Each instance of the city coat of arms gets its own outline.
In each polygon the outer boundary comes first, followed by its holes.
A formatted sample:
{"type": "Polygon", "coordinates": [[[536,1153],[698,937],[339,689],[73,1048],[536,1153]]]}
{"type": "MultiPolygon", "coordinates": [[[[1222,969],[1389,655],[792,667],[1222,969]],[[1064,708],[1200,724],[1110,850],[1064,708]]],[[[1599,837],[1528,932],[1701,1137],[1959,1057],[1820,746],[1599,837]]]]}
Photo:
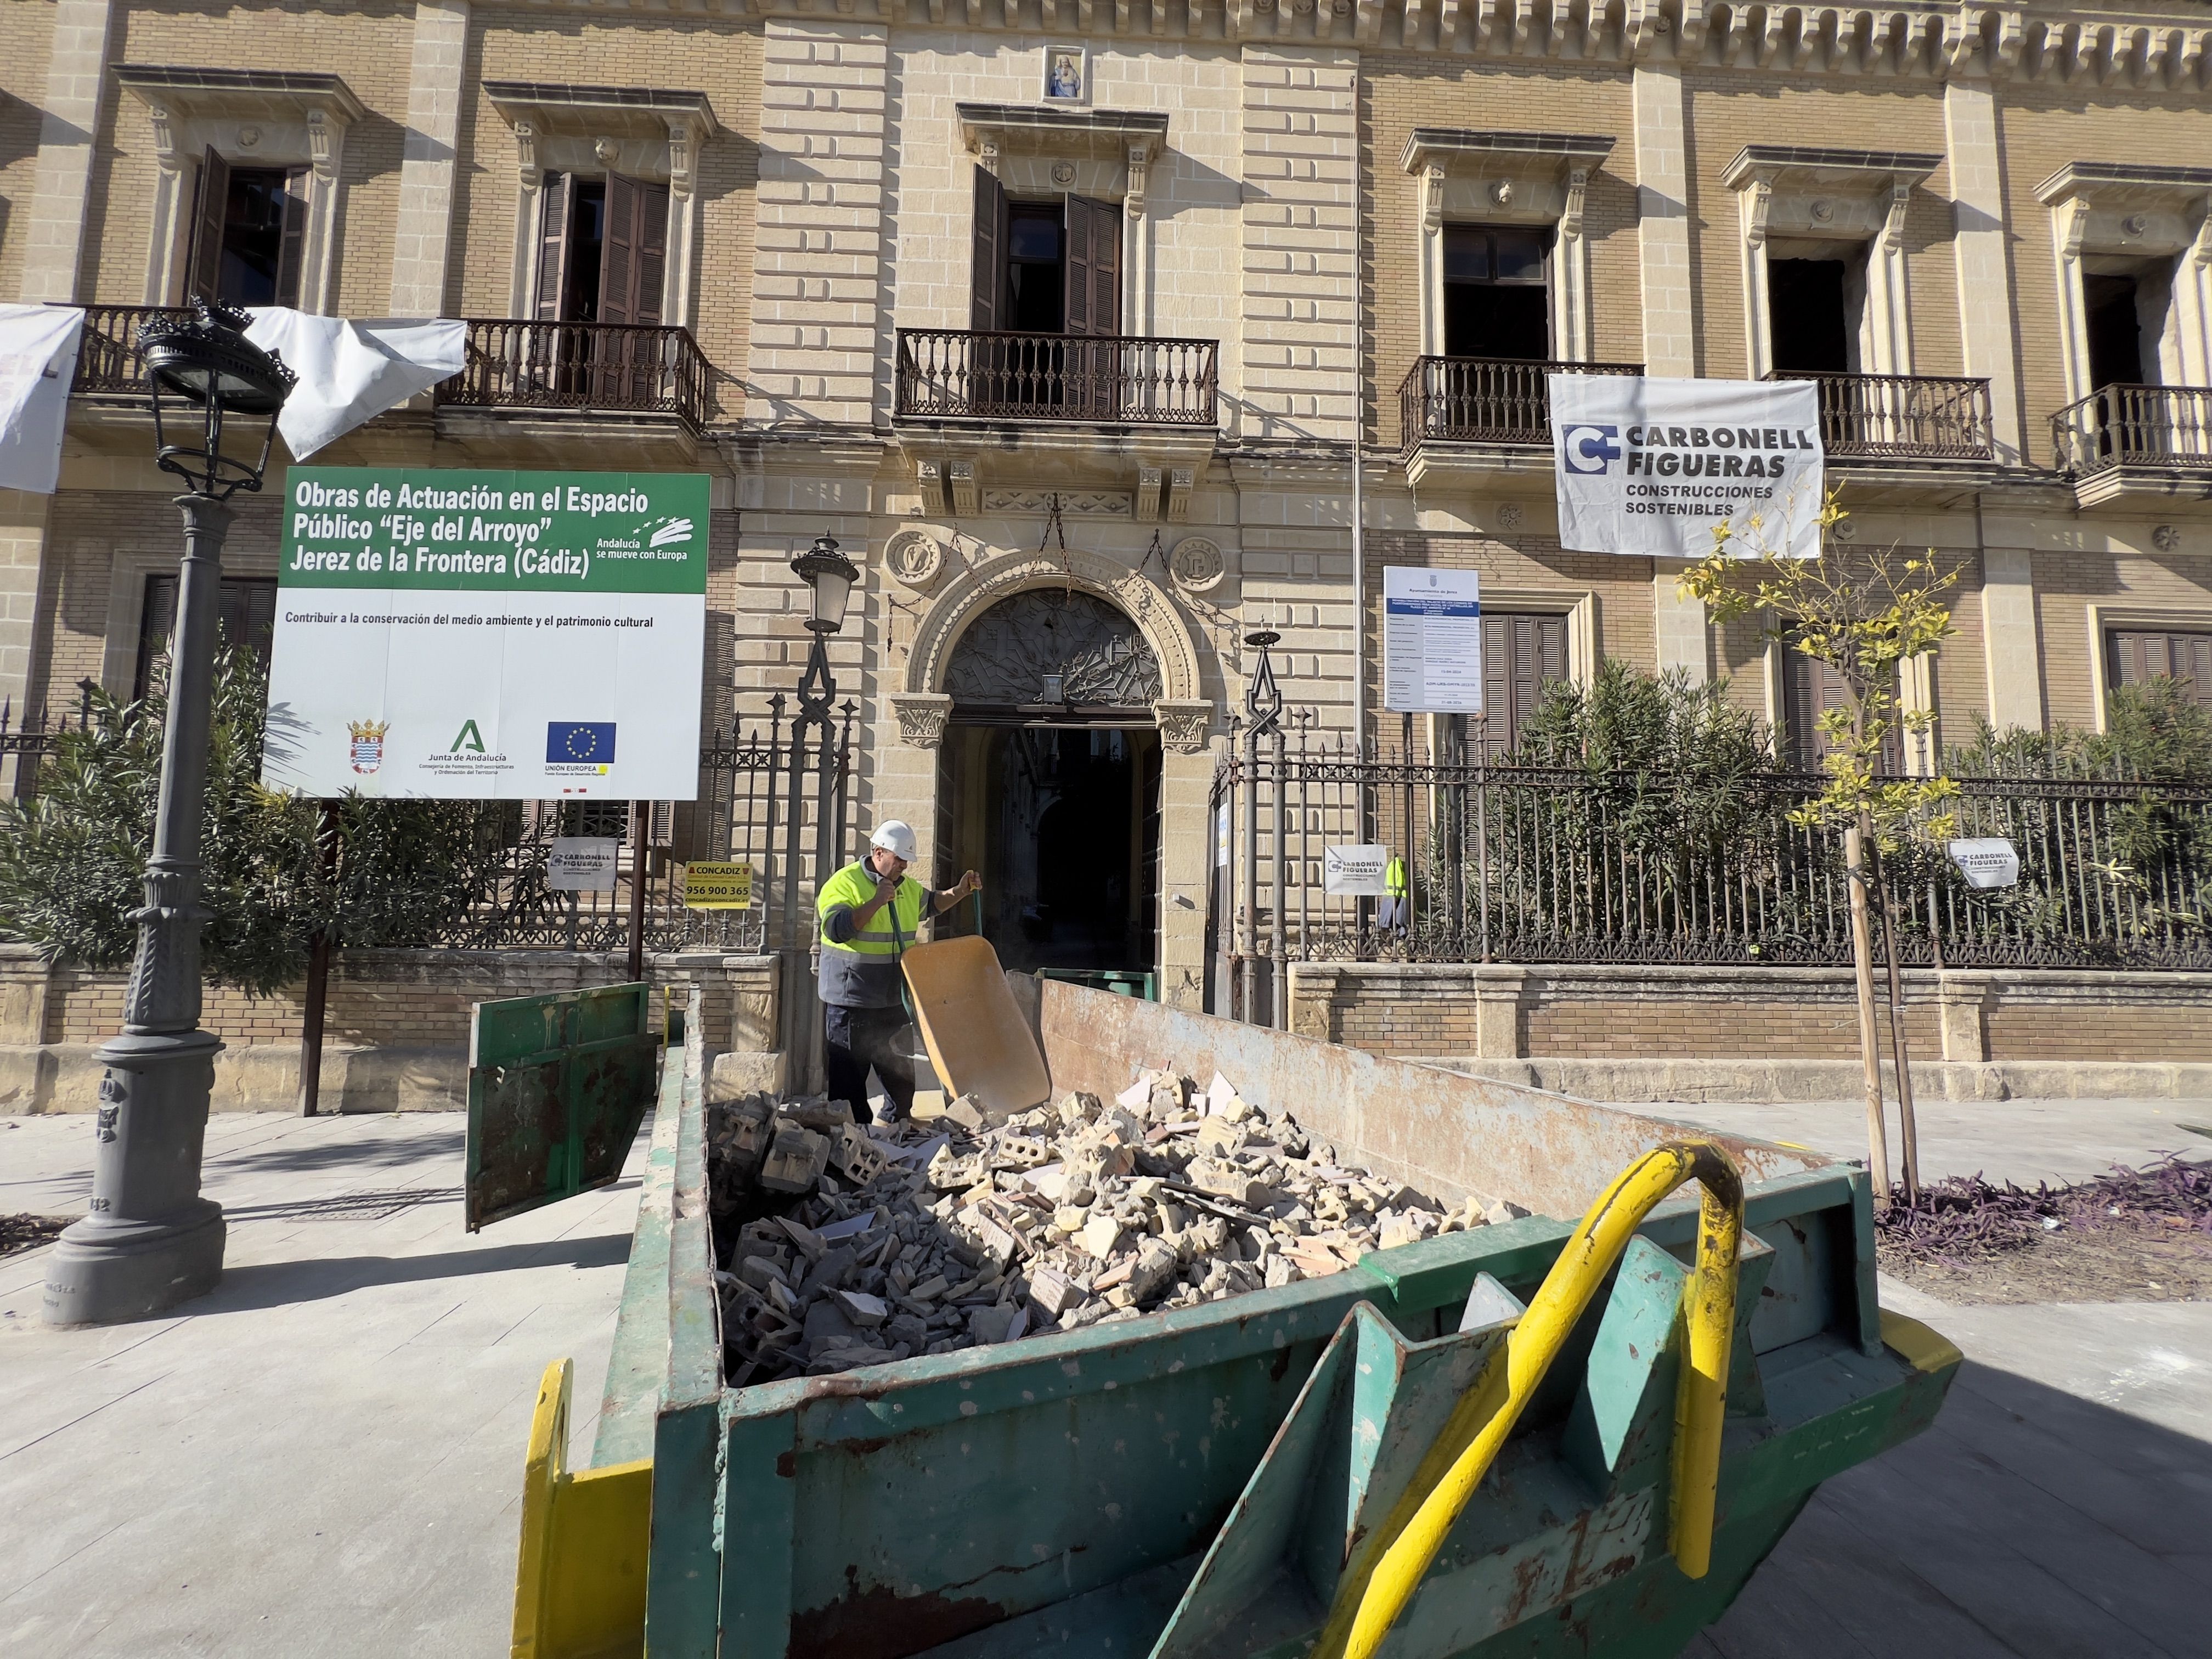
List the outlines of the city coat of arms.
{"type": "Polygon", "coordinates": [[[388,721],[356,720],[349,723],[350,736],[350,761],[353,771],[364,775],[375,773],[380,765],[385,737],[388,730],[388,721]]]}

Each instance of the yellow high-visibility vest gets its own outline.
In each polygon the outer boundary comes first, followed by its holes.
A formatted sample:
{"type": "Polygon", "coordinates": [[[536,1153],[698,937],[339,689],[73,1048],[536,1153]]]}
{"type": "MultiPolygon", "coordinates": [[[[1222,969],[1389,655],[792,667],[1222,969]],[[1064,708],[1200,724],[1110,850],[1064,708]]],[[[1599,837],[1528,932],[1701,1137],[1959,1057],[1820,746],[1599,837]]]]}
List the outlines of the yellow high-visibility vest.
{"type": "MultiPolygon", "coordinates": [[[[896,957],[916,941],[929,890],[910,878],[902,877],[894,899],[881,909],[847,942],[833,941],[823,926],[818,926],[821,947],[864,956],[896,957]]],[[[824,924],[831,909],[846,906],[856,911],[874,899],[879,888],[876,873],[860,860],[843,867],[823,887],[817,900],[817,924],[824,924]]]]}
{"type": "Polygon", "coordinates": [[[1409,892],[1407,866],[1402,858],[1393,856],[1388,862],[1386,868],[1386,891],[1389,897],[1406,897],[1409,892]]]}

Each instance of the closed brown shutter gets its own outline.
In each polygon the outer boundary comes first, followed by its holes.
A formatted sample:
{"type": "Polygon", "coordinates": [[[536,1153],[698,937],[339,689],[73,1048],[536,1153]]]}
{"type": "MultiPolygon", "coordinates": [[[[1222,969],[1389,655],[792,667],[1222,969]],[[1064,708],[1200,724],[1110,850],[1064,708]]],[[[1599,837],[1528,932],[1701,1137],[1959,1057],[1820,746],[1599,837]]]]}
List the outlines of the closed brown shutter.
{"type": "Polygon", "coordinates": [[[637,275],[636,225],[638,188],[636,180],[610,173],[605,184],[604,236],[598,321],[624,325],[635,322],[637,275]]]}
{"type": "Polygon", "coordinates": [[[542,322],[562,320],[567,267],[567,248],[571,215],[572,175],[558,173],[546,173],[542,195],[542,215],[537,286],[536,318],[542,322]]]}
{"type": "MultiPolygon", "coordinates": [[[[1822,714],[1849,708],[1846,680],[1839,671],[1790,647],[1784,653],[1786,746],[1794,767],[1808,771],[1818,770],[1830,746],[1818,723],[1822,714]]],[[[1901,707],[1893,703],[1890,728],[1885,735],[1878,769],[1893,776],[1905,771],[1901,707]]]]}
{"type": "MultiPolygon", "coordinates": [[[[222,647],[245,649],[264,671],[270,659],[278,584],[273,579],[223,577],[218,589],[220,641],[222,647]]],[[[143,700],[152,684],[155,670],[167,652],[174,617],[179,580],[174,574],[155,574],[146,580],[133,692],[134,700],[143,700]]]]}
{"type": "Polygon", "coordinates": [[[2114,629],[2107,633],[2106,657],[2109,683],[2115,687],[2142,684],[2153,678],[2168,676],[2188,682],[2199,705],[2212,707],[2212,632],[2136,629],[2114,629]]]}
{"type": "Polygon", "coordinates": [[[1064,267],[1064,330],[1066,334],[1109,336],[1119,332],[1120,262],[1120,212],[1115,204],[1070,195],[1066,204],[1066,257],[1064,267]]]}
{"type": "Polygon", "coordinates": [[[282,234],[274,302],[280,307],[296,308],[300,304],[301,282],[308,215],[309,169],[301,167],[288,170],[286,176],[282,234]]]}
{"type": "Polygon", "coordinates": [[[659,325],[665,320],[664,302],[667,256],[670,190],[665,183],[639,183],[636,193],[636,283],[634,304],[634,319],[641,325],[659,325]]]}
{"type": "Polygon", "coordinates": [[[1007,239],[1008,204],[1004,189],[998,178],[979,165],[974,170],[974,215],[971,305],[971,329],[976,331],[995,331],[1000,328],[1007,239]]]}
{"type": "Polygon", "coordinates": [[[1484,720],[1481,724],[1480,745],[1484,760],[1494,761],[1516,747],[1522,727],[1540,700],[1545,684],[1566,678],[1566,617],[1558,615],[1496,613],[1483,617],[1484,720]]]}
{"type": "Polygon", "coordinates": [[[229,190],[229,166],[211,147],[204,152],[200,171],[191,244],[187,262],[186,303],[197,298],[219,299],[223,234],[229,190]]]}

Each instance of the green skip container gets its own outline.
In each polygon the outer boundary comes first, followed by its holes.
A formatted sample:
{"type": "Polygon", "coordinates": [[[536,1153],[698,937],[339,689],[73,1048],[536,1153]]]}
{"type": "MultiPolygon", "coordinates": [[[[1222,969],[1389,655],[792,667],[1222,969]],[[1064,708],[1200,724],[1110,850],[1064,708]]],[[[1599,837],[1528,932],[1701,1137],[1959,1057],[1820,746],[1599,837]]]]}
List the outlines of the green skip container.
{"type": "MultiPolygon", "coordinates": [[[[642,1644],[653,1659],[1285,1659],[1310,1652],[1349,1554],[1382,1519],[1594,1201],[1644,1154],[1688,1135],[1717,1140],[1743,1172],[1744,1235],[1708,1570],[1690,1577],[1669,1546],[1677,1380],[1686,1339],[1678,1311],[1700,1220],[1694,1187],[1653,1209],[1577,1322],[1377,1653],[1389,1658],[1672,1655],[1725,1609],[1823,1480],[1913,1436],[1935,1417],[1960,1358],[1940,1338],[1877,1307],[1870,1187],[1860,1166],[1031,975],[1009,975],[1061,1092],[1117,1093],[1146,1066],[1226,1076],[1248,1099],[1286,1109],[1340,1157],[1449,1200],[1479,1190],[1531,1214],[1376,1253],[1335,1276],[1029,1340],[736,1389],[724,1386],[708,1221],[702,1079],[712,1055],[696,1011],[665,1061],[593,1467],[652,1466],[642,1644]]],[[[540,1626],[528,1650],[546,1659],[584,1650],[540,1626]]]]}

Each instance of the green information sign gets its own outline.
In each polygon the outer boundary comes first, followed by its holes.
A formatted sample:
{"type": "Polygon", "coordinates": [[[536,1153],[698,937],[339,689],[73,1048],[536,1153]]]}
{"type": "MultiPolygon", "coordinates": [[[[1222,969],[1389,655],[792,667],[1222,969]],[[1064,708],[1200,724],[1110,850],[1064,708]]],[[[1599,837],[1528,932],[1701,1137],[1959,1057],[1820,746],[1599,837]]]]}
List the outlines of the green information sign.
{"type": "Polygon", "coordinates": [[[287,476],[264,780],[272,786],[327,798],[344,792],[514,799],[584,795],[616,799],[689,799],[696,796],[710,483],[702,475],[296,467],[287,476]]]}

